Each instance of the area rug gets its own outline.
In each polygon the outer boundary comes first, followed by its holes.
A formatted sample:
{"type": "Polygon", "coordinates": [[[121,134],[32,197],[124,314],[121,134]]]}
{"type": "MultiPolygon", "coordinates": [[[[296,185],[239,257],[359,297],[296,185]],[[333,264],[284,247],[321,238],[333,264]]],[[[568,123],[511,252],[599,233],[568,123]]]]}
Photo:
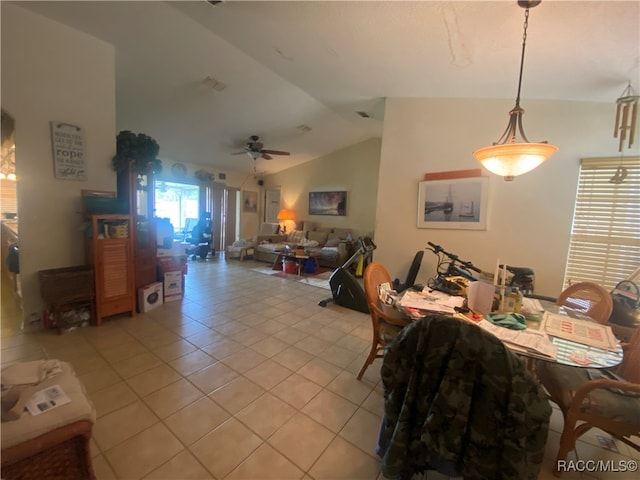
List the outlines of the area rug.
{"type": "Polygon", "coordinates": [[[256,272],[268,275],[273,275],[278,274],[283,272],[276,270],[274,270],[270,267],[255,267],[257,268],[252,268],[251,270],[256,272]]]}
{"type": "Polygon", "coordinates": [[[332,272],[326,272],[326,273],[311,277],[305,277],[299,280],[299,282],[316,287],[325,289],[330,290],[329,277],[332,272]]]}
{"type": "Polygon", "coordinates": [[[253,271],[264,274],[288,280],[295,281],[316,287],[330,290],[329,278],[333,270],[327,269],[322,269],[316,274],[303,274],[301,277],[294,273],[287,273],[280,271],[271,269],[270,267],[260,267],[256,268],[252,268],[253,271]]]}

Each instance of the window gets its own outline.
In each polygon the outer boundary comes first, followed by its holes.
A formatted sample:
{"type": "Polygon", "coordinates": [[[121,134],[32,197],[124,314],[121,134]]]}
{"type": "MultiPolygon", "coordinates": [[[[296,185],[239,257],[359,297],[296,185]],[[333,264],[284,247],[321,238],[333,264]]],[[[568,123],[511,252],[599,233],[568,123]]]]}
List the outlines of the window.
{"type": "Polygon", "coordinates": [[[564,286],[581,281],[590,281],[601,285],[610,290],[620,281],[628,278],[640,265],[640,157],[621,158],[591,158],[582,160],[567,264],[564,281],[564,286]],[[616,176],[624,179],[619,184],[609,181],[616,176]]]}
{"type": "Polygon", "coordinates": [[[155,216],[159,218],[169,218],[173,226],[176,233],[183,231],[187,226],[187,219],[193,219],[197,222],[199,215],[199,186],[186,184],[161,181],[155,182],[155,216]]]}

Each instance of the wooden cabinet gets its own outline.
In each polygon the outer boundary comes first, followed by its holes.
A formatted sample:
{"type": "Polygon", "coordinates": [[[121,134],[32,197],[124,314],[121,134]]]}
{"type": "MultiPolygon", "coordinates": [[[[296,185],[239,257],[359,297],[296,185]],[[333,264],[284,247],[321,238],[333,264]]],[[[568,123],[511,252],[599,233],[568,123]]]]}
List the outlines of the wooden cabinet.
{"type": "Polygon", "coordinates": [[[129,212],[133,220],[132,224],[134,275],[135,290],[156,281],[157,273],[156,259],[157,249],[157,243],[154,219],[154,181],[152,173],[140,174],[135,172],[134,165],[130,163],[129,169],[117,174],[118,198],[128,203],[129,207],[129,212]]]}
{"type": "Polygon", "coordinates": [[[91,230],[85,244],[86,263],[94,266],[95,284],[96,316],[96,324],[100,325],[104,317],[127,312],[134,317],[136,310],[136,299],[134,277],[132,219],[130,215],[111,214],[91,215],[91,230]]]}

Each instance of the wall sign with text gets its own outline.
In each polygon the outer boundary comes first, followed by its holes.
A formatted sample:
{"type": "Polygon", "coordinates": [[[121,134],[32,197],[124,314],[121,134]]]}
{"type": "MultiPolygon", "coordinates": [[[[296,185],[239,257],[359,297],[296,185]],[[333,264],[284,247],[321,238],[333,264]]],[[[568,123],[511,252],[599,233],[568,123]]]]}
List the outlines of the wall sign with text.
{"type": "Polygon", "coordinates": [[[54,171],[55,178],[71,180],[86,180],[86,163],[84,147],[84,135],[83,131],[80,127],[67,123],[56,121],[51,121],[51,136],[54,171]]]}

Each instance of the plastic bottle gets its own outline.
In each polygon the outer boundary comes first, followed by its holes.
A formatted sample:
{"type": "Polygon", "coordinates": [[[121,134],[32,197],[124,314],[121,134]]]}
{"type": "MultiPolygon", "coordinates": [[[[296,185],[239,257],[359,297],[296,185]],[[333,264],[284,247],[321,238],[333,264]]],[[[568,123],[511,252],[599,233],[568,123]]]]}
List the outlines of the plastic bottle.
{"type": "Polygon", "coordinates": [[[523,295],[521,291],[516,287],[512,287],[510,295],[513,301],[513,309],[514,313],[520,313],[521,311],[523,295]]]}

